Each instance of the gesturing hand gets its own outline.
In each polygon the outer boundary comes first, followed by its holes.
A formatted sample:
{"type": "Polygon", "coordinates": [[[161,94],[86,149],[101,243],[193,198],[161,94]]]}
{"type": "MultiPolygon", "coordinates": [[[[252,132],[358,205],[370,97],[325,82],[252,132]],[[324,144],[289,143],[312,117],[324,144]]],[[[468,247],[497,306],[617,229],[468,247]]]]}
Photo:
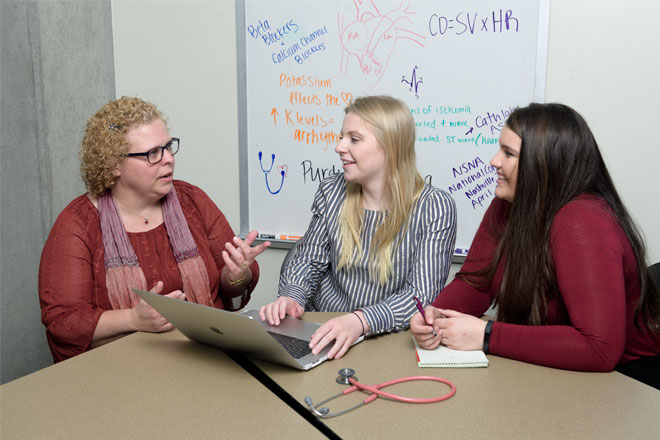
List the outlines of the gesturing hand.
{"type": "Polygon", "coordinates": [[[238,237],[233,237],[233,243],[227,242],[222,253],[223,259],[225,263],[225,276],[231,281],[240,279],[244,276],[250,265],[254,262],[255,258],[269,247],[271,243],[268,241],[256,246],[251,246],[258,234],[257,230],[251,230],[243,241],[238,237]]]}

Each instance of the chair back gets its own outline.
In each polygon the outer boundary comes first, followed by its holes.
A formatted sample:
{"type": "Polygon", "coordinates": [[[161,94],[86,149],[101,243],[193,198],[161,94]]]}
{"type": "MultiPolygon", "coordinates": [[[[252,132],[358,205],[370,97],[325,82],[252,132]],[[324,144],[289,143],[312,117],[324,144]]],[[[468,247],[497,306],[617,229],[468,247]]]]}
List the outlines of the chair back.
{"type": "Polygon", "coordinates": [[[289,264],[291,259],[295,256],[296,250],[298,246],[298,241],[295,241],[292,246],[287,253],[282,263],[280,272],[280,276],[281,276],[289,264]]]}
{"type": "Polygon", "coordinates": [[[656,287],[656,291],[660,292],[660,262],[658,262],[648,267],[648,270],[652,280],[654,283],[656,287]]]}

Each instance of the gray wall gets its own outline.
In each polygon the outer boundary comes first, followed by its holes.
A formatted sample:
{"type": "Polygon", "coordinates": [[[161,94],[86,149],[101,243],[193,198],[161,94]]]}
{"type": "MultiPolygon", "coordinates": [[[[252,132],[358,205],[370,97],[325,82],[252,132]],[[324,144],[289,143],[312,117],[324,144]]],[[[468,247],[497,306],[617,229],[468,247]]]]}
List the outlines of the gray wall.
{"type": "Polygon", "coordinates": [[[0,384],[9,381],[52,363],[40,317],[37,290],[37,276],[40,253],[51,226],[59,212],[76,196],[85,191],[78,172],[78,151],[86,121],[100,106],[114,97],[115,89],[110,1],[2,1],[0,5],[0,87],[2,94],[0,121],[0,305],[0,384]]]}

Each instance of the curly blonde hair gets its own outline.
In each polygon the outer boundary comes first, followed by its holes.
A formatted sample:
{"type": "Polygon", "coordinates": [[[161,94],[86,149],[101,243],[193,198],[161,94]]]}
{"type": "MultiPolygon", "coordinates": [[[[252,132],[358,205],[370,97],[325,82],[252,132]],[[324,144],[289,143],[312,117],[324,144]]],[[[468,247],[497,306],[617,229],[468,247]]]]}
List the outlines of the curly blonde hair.
{"type": "Polygon", "coordinates": [[[80,168],[82,180],[90,193],[98,196],[103,194],[115,185],[116,177],[113,172],[117,165],[122,159],[122,155],[128,152],[129,146],[126,136],[127,132],[139,125],[151,123],[159,119],[166,123],[162,114],[154,104],[135,97],[125,97],[110,101],[88,120],[80,153],[80,168]]]}

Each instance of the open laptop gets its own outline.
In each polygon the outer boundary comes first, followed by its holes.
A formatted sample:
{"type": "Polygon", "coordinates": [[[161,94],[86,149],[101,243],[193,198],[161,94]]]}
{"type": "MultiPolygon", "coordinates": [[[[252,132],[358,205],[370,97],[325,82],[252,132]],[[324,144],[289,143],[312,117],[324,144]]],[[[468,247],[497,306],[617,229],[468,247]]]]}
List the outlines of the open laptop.
{"type": "MultiPolygon", "coordinates": [[[[134,289],[132,290],[164,317],[188,338],[198,342],[224,349],[243,353],[249,356],[303,370],[308,370],[327,360],[327,355],[333,344],[329,344],[317,355],[312,354],[309,344],[312,334],[321,324],[303,321],[288,316],[283,319],[278,327],[272,326],[260,319],[258,310],[248,309],[240,313],[230,312],[145,291],[134,289]]],[[[364,337],[360,337],[355,343],[360,342],[364,337]]]]}

